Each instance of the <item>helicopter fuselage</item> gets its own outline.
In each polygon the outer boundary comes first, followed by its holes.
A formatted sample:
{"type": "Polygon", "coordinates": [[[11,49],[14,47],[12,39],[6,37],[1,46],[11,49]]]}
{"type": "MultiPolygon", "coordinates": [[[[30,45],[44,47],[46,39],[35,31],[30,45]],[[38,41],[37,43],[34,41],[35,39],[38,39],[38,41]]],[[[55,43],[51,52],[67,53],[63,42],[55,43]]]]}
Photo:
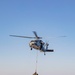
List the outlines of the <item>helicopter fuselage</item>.
{"type": "Polygon", "coordinates": [[[32,40],[29,44],[29,45],[31,48],[32,49],[33,48],[37,50],[43,51],[44,49],[44,42],[41,40],[32,40]]]}

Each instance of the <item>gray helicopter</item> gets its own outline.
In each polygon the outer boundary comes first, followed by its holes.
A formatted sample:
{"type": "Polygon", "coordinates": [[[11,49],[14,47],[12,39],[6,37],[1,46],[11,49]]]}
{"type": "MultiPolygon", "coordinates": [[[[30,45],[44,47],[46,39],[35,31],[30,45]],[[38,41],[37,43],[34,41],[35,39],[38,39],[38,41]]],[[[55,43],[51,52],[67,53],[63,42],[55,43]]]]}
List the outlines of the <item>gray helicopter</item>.
{"type": "Polygon", "coordinates": [[[38,50],[45,53],[43,54],[46,55],[45,52],[54,52],[54,50],[52,49],[48,49],[49,44],[44,42],[41,40],[42,38],[41,36],[40,38],[34,30],[33,32],[35,36],[35,37],[22,36],[15,35],[11,35],[9,36],[15,37],[28,38],[34,39],[36,40],[31,40],[29,44],[31,50],[34,49],[38,50]]]}

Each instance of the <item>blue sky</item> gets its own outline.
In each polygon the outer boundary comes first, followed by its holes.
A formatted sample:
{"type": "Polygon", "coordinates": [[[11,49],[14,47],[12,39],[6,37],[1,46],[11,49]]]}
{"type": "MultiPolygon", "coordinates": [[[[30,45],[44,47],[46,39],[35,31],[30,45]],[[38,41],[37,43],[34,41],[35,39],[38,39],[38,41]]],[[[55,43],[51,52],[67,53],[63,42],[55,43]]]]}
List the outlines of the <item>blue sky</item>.
{"type": "Polygon", "coordinates": [[[45,57],[43,54],[44,53],[37,52],[39,53],[38,60],[38,71],[39,75],[75,75],[75,1],[73,0],[0,0],[0,75],[30,75],[34,73],[35,69],[35,68],[36,50],[30,51],[29,45],[30,39],[13,38],[8,35],[13,34],[30,36],[34,36],[35,35],[31,32],[34,31],[36,31],[40,37],[41,36],[42,36],[44,41],[48,41],[49,43],[49,48],[53,49],[56,51],[53,53],[47,53],[45,57]],[[51,38],[49,37],[54,37],[63,36],[61,35],[65,35],[68,37],[64,38],[51,38]]]}

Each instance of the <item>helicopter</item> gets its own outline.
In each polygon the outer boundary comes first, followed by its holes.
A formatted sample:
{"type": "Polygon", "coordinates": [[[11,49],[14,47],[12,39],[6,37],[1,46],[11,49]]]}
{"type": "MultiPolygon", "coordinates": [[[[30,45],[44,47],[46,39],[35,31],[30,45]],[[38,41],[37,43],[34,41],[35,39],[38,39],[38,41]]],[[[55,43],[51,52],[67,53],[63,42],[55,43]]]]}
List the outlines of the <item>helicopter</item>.
{"type": "Polygon", "coordinates": [[[35,36],[35,37],[22,36],[16,35],[9,35],[13,37],[28,38],[33,39],[35,40],[31,40],[29,44],[30,48],[30,50],[35,49],[41,51],[39,52],[44,52],[44,55],[46,55],[46,52],[54,52],[54,50],[52,49],[48,49],[49,44],[44,42],[40,39],[42,39],[42,37],[39,37],[36,32],[37,31],[33,31],[33,32],[35,36]]]}

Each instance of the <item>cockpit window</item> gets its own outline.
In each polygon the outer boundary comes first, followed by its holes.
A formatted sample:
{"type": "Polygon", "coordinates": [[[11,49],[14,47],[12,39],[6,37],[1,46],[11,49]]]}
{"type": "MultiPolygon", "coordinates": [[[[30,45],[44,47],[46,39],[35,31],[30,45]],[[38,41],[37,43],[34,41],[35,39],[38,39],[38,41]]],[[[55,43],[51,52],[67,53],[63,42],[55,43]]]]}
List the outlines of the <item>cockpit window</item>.
{"type": "Polygon", "coordinates": [[[30,41],[33,42],[35,42],[35,40],[30,41]]]}
{"type": "Polygon", "coordinates": [[[42,42],[42,40],[41,40],[33,40],[30,42],[39,42],[37,41],[42,42]]]}

